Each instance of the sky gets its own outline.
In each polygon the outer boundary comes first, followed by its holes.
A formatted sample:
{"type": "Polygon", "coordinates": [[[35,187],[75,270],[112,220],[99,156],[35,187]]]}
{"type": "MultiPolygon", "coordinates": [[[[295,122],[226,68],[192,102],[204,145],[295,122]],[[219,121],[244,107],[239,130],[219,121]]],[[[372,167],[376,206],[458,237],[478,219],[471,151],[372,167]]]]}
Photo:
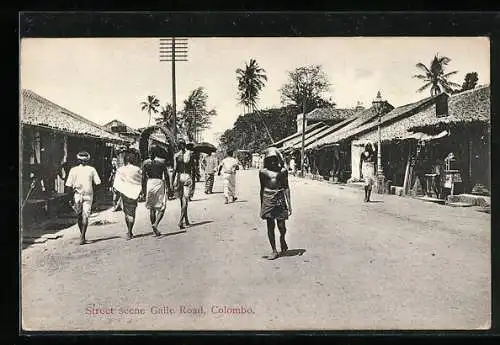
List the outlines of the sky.
{"type": "MultiPolygon", "coordinates": [[[[418,72],[415,63],[422,62],[428,66],[435,53],[452,58],[446,70],[459,72],[450,79],[462,85],[466,72],[478,72],[480,85],[490,84],[490,50],[489,39],[484,37],[401,37],[373,38],[363,37],[341,38],[284,38],[188,38],[188,62],[176,62],[177,107],[181,108],[182,102],[192,90],[200,86],[206,88],[209,109],[214,108],[218,114],[213,120],[212,127],[201,134],[203,139],[215,143],[219,135],[231,127],[243,110],[237,101],[237,83],[235,70],[242,67],[253,57],[265,71],[269,80],[259,96],[258,107],[262,109],[281,106],[279,89],[287,80],[287,73],[301,66],[322,65],[332,86],[329,95],[339,108],[355,107],[358,101],[368,107],[379,89],[384,98],[394,106],[404,105],[429,96],[429,91],[415,92],[423,83],[411,77],[418,72]]],[[[34,91],[45,98],[95,122],[101,124],[117,119],[134,128],[145,127],[148,122],[148,115],[140,110],[140,103],[150,95],[158,96],[162,105],[172,100],[171,63],[159,61],[159,38],[28,38],[21,41],[20,87],[34,91]]]]}

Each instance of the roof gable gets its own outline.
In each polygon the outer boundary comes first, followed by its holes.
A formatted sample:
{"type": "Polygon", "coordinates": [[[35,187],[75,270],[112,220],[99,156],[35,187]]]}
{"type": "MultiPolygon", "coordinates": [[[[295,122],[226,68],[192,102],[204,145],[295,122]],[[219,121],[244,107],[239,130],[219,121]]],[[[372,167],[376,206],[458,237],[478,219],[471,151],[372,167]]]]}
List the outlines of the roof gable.
{"type": "Polygon", "coordinates": [[[111,121],[102,126],[111,132],[114,126],[115,127],[121,127],[125,128],[127,133],[135,134],[139,135],[140,133],[139,131],[127,125],[123,122],[116,119],[115,119],[111,121]]]}

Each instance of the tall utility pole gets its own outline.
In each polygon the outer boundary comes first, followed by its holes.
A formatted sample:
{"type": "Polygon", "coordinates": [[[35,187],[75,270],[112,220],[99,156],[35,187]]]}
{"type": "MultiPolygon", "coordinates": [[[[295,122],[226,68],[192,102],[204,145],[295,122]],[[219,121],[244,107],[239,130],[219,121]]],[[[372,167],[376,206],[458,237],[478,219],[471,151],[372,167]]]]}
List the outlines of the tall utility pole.
{"type": "Polygon", "coordinates": [[[176,99],[176,80],[175,61],[187,61],[188,42],[186,38],[177,38],[173,37],[171,38],[160,38],[160,62],[172,62],[172,97],[173,119],[173,131],[174,139],[177,139],[177,122],[176,99]]]}
{"type": "Polygon", "coordinates": [[[378,118],[378,139],[377,162],[377,192],[383,194],[385,187],[385,178],[383,170],[382,159],[382,146],[381,131],[382,117],[384,113],[384,108],[386,101],[382,97],[379,90],[376,97],[372,103],[373,107],[377,114],[378,118]]]}
{"type": "Polygon", "coordinates": [[[305,138],[306,118],[306,103],[304,99],[302,106],[302,128],[301,149],[301,177],[305,177],[306,172],[305,171],[304,167],[305,159],[305,138]]]}

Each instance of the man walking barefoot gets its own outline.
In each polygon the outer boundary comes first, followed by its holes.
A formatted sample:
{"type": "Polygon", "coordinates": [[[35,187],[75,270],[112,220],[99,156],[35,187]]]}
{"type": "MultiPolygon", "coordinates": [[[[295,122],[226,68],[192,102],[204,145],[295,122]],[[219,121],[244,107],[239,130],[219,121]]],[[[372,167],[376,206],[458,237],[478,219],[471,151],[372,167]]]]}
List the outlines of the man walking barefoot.
{"type": "Polygon", "coordinates": [[[268,238],[272,249],[272,253],[267,259],[274,260],[279,256],[276,249],[275,236],[275,223],[277,224],[280,234],[280,242],[281,252],[284,253],[289,249],[285,240],[286,228],[285,222],[292,213],[290,191],[288,181],[288,171],[284,165],[284,161],[279,151],[276,148],[272,147],[267,150],[264,160],[264,166],[259,173],[260,182],[261,218],[267,221],[268,238]]]}
{"type": "Polygon", "coordinates": [[[72,189],[73,195],[72,202],[72,206],[78,217],[78,225],[80,232],[80,245],[86,244],[86,233],[88,225],[88,220],[90,216],[93,200],[94,188],[93,184],[98,185],[102,183],[95,168],[89,165],[90,155],[88,152],[82,151],[77,154],[78,165],[72,168],[69,172],[65,186],[72,189]]]}
{"type": "Polygon", "coordinates": [[[178,225],[181,230],[190,225],[188,215],[188,208],[189,200],[192,184],[194,183],[193,178],[194,162],[191,151],[186,149],[186,141],[183,139],[179,139],[178,144],[179,150],[174,157],[174,164],[173,181],[179,197],[181,205],[181,213],[178,225]]]}
{"type": "Polygon", "coordinates": [[[239,168],[238,162],[233,156],[233,151],[228,149],[227,153],[227,157],[223,159],[220,165],[218,170],[220,175],[222,173],[224,180],[224,190],[225,204],[229,204],[229,201],[234,202],[238,199],[235,195],[236,183],[236,172],[239,168]]]}
{"type": "Polygon", "coordinates": [[[124,161],[125,165],[117,169],[114,181],[113,187],[119,194],[122,201],[122,206],[125,216],[125,220],[127,227],[127,240],[133,239],[133,228],[135,221],[137,205],[138,205],[138,200],[142,187],[142,174],[141,169],[137,166],[135,155],[131,152],[127,152],[124,161]]]}
{"type": "Polygon", "coordinates": [[[212,194],[213,192],[213,188],[214,184],[215,174],[217,170],[217,162],[216,158],[212,153],[208,153],[208,155],[205,160],[205,165],[204,169],[205,173],[205,194],[212,194]]]}
{"type": "Polygon", "coordinates": [[[150,210],[150,219],[154,236],[160,236],[161,234],[158,230],[158,226],[164,215],[166,208],[166,201],[170,185],[168,169],[166,159],[161,157],[163,150],[157,146],[152,146],[150,149],[150,157],[143,162],[142,170],[143,174],[143,181],[147,179],[146,184],[146,208],[150,210]]]}

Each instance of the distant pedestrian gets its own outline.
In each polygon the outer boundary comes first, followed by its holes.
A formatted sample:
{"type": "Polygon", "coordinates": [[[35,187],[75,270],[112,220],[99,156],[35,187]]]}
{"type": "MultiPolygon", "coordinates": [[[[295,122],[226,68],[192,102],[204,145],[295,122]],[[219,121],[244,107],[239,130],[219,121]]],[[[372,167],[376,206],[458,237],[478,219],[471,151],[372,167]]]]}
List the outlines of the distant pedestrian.
{"type": "Polygon", "coordinates": [[[77,154],[78,165],[72,168],[69,172],[65,186],[73,189],[72,190],[73,194],[72,203],[73,208],[78,216],[78,225],[80,232],[80,245],[86,244],[86,233],[88,225],[88,221],[91,211],[93,200],[94,188],[93,184],[100,185],[101,181],[95,168],[89,165],[90,155],[88,152],[82,151],[77,154]]]}
{"type": "Polygon", "coordinates": [[[279,256],[276,249],[275,236],[275,223],[277,224],[280,234],[280,242],[281,252],[284,253],[289,249],[285,240],[286,228],[285,222],[292,213],[290,190],[288,180],[288,171],[285,166],[283,158],[279,151],[274,146],[267,150],[264,160],[264,166],[259,173],[260,184],[261,218],[267,221],[268,238],[272,249],[272,254],[267,258],[271,260],[275,259],[279,256]]]}
{"type": "Polygon", "coordinates": [[[170,187],[170,181],[166,158],[161,157],[163,150],[154,144],[150,149],[150,157],[143,162],[142,169],[142,181],[146,180],[146,199],[145,204],[146,208],[150,210],[150,219],[154,236],[160,236],[161,234],[158,230],[158,226],[164,215],[166,208],[166,202],[170,187]]]}
{"type": "Polygon", "coordinates": [[[224,190],[225,204],[228,204],[230,201],[234,203],[237,199],[235,189],[236,191],[236,171],[239,170],[239,165],[237,160],[233,156],[234,152],[231,150],[227,150],[227,157],[223,159],[218,169],[218,174],[223,176],[224,180],[224,190]]]}
{"type": "Polygon", "coordinates": [[[134,226],[139,195],[141,194],[142,184],[142,172],[137,163],[135,155],[131,152],[127,152],[125,155],[124,160],[125,165],[117,169],[113,183],[113,187],[120,196],[121,199],[127,227],[127,239],[129,240],[133,238],[133,226],[134,226]]]}
{"type": "Polygon", "coordinates": [[[365,149],[361,155],[360,162],[360,176],[364,181],[365,198],[364,199],[365,202],[369,202],[373,185],[375,181],[375,159],[376,159],[374,150],[371,143],[365,144],[365,149]]]}
{"type": "Polygon", "coordinates": [[[184,229],[185,227],[190,225],[188,214],[189,195],[191,190],[191,185],[194,183],[193,178],[194,163],[191,151],[186,149],[186,141],[183,139],[179,139],[178,144],[179,150],[174,157],[174,162],[173,183],[179,197],[181,204],[181,213],[178,225],[180,229],[184,229]]]}
{"type": "Polygon", "coordinates": [[[110,191],[112,192],[113,204],[113,211],[119,211],[121,208],[121,203],[120,194],[113,188],[114,180],[118,166],[118,161],[116,157],[113,157],[111,163],[111,168],[110,175],[108,179],[108,183],[110,187],[110,191]]]}
{"type": "Polygon", "coordinates": [[[296,171],[296,163],[294,158],[292,157],[290,160],[289,165],[291,174],[294,175],[295,175],[296,171]]]}
{"type": "Polygon", "coordinates": [[[215,156],[211,153],[208,153],[208,155],[205,160],[205,194],[211,194],[213,193],[213,189],[215,177],[215,173],[217,172],[217,160],[215,156]]]}

